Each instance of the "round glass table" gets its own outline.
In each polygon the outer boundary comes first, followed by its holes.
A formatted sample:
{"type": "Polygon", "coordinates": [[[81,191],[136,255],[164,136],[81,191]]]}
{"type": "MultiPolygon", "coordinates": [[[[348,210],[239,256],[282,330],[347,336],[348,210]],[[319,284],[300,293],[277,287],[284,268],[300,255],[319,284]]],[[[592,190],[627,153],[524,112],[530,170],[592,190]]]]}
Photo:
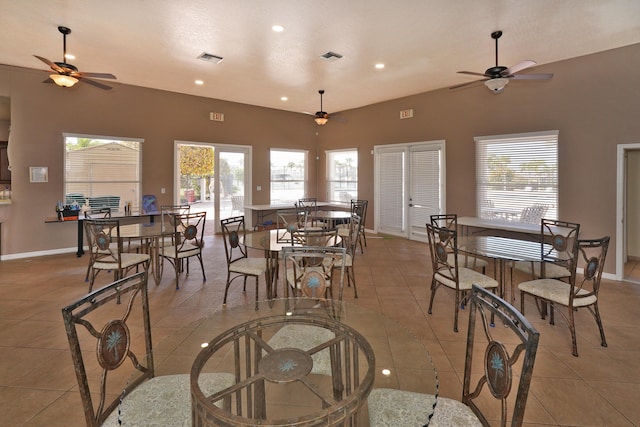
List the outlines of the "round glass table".
{"type": "Polygon", "coordinates": [[[157,376],[191,372],[192,421],[199,426],[219,425],[238,426],[261,425],[273,426],[368,425],[366,398],[372,388],[393,388],[432,395],[435,403],[438,389],[436,372],[427,350],[403,326],[379,313],[352,303],[320,301],[302,298],[263,300],[256,306],[252,304],[222,309],[190,324],[170,335],[154,348],[155,371],[157,376]],[[235,376],[235,384],[211,394],[200,389],[198,377],[212,373],[226,373],[235,376]]]}

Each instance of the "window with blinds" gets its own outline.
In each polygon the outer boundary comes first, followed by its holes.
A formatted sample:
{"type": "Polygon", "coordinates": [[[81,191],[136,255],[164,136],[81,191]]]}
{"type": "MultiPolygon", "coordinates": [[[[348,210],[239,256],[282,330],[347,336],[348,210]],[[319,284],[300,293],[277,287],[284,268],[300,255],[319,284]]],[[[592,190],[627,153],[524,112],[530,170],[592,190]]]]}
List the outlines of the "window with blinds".
{"type": "Polygon", "coordinates": [[[558,130],[519,134],[476,137],[477,211],[479,217],[533,223],[539,223],[541,218],[558,219],[558,130]]]}
{"type": "Polygon", "coordinates": [[[271,175],[270,188],[270,198],[271,204],[292,204],[305,197],[306,193],[307,167],[308,156],[307,151],[301,150],[270,149],[270,171],[271,175]]]}
{"type": "Polygon", "coordinates": [[[357,199],[358,179],[358,153],[356,149],[347,149],[343,150],[332,150],[326,151],[327,167],[326,175],[327,181],[328,201],[343,202],[349,202],[353,199],[357,199]]]}
{"type": "Polygon", "coordinates": [[[85,205],[91,208],[109,207],[114,211],[123,211],[125,204],[130,202],[133,210],[139,210],[141,201],[141,146],[142,140],[65,134],[64,139],[65,146],[64,163],[64,204],[70,204],[77,203],[81,206],[85,205]]]}

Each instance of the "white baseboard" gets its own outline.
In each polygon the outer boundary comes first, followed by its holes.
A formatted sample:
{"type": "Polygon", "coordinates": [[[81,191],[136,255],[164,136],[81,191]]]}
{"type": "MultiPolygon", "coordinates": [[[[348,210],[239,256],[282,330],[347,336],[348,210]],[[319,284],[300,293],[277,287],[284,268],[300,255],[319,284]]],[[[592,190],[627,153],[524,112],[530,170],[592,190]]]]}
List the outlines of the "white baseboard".
{"type": "Polygon", "coordinates": [[[38,251],[23,253],[2,255],[0,258],[0,261],[9,260],[37,257],[51,255],[70,253],[74,253],[77,252],[77,246],[50,250],[38,251]]]}

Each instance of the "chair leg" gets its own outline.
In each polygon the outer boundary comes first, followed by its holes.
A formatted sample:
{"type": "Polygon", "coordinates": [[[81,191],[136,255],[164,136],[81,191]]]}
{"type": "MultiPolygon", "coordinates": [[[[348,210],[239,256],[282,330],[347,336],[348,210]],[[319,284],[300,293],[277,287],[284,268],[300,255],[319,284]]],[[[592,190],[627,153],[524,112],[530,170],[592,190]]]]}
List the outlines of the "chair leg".
{"type": "Polygon", "coordinates": [[[588,307],[595,319],[598,326],[601,338],[601,346],[606,347],[608,346],[606,340],[603,327],[602,321],[600,315],[598,306],[596,301],[596,304],[594,304],[593,311],[588,307]]]}
{"type": "MultiPolygon", "coordinates": [[[[571,307],[567,307],[568,314],[569,326],[572,342],[572,352],[573,356],[578,356],[577,345],[575,325],[574,315],[574,311],[571,307]]],[[[551,307],[551,318],[553,318],[553,304],[551,307]]]]}
{"type": "Polygon", "coordinates": [[[224,296],[223,301],[223,306],[226,306],[227,300],[228,291],[230,284],[230,272],[228,272],[227,277],[224,296]]]}
{"type": "Polygon", "coordinates": [[[203,277],[203,281],[206,281],[206,277],[203,262],[202,256],[203,255],[199,254],[197,256],[199,260],[201,267],[203,277]]]}
{"type": "Polygon", "coordinates": [[[357,291],[356,283],[355,274],[353,266],[347,268],[347,276],[349,284],[350,286],[351,282],[353,282],[354,294],[354,298],[358,298],[357,291]]]}
{"type": "Polygon", "coordinates": [[[455,295],[455,299],[454,320],[454,332],[458,333],[458,319],[460,304],[460,293],[456,291],[455,295]]]}
{"type": "Polygon", "coordinates": [[[259,276],[255,276],[255,307],[256,311],[258,309],[259,293],[259,276]]]}
{"type": "Polygon", "coordinates": [[[436,288],[434,279],[432,279],[431,287],[431,291],[430,300],[428,311],[429,314],[432,314],[432,307],[433,305],[436,288]]]}

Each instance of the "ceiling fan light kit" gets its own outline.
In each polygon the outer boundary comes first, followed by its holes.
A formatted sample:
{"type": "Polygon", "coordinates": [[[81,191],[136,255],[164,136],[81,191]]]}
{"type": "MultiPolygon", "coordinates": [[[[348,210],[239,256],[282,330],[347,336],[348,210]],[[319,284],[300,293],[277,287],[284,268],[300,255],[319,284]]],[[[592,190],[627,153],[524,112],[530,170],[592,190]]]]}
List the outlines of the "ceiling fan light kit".
{"type": "Polygon", "coordinates": [[[537,62],[530,60],[525,60],[511,67],[500,66],[498,60],[498,40],[502,35],[502,31],[495,31],[491,33],[491,38],[495,40],[495,66],[489,68],[482,73],[467,71],[458,71],[458,73],[484,77],[483,79],[452,86],[450,89],[455,89],[475,84],[482,81],[486,87],[494,93],[501,93],[510,80],[548,80],[552,78],[554,74],[516,74],[519,72],[528,68],[535,66],[537,62]]]}
{"type": "Polygon", "coordinates": [[[58,26],[58,30],[63,36],[63,60],[60,62],[53,62],[41,56],[33,55],[38,59],[49,66],[53,73],[48,76],[56,85],[67,88],[72,87],[80,81],[80,79],[89,84],[104,90],[110,90],[111,87],[90,79],[88,77],[104,79],[117,79],[114,75],[107,73],[97,73],[79,72],[77,67],[66,62],[67,55],[66,48],[66,37],[72,32],[69,28],[62,26],[58,26]]]}
{"type": "Polygon", "coordinates": [[[320,111],[316,112],[314,121],[319,125],[324,125],[328,122],[329,116],[329,114],[323,111],[322,102],[322,98],[325,91],[323,90],[319,90],[318,92],[320,95],[320,111]]]}
{"type": "Polygon", "coordinates": [[[68,75],[60,74],[52,74],[48,76],[53,80],[56,85],[63,87],[71,87],[75,85],[79,80],[76,78],[68,75]]]}
{"type": "Polygon", "coordinates": [[[495,93],[500,93],[509,82],[510,81],[506,78],[493,78],[495,79],[490,79],[484,82],[484,85],[488,88],[495,93]]]}

